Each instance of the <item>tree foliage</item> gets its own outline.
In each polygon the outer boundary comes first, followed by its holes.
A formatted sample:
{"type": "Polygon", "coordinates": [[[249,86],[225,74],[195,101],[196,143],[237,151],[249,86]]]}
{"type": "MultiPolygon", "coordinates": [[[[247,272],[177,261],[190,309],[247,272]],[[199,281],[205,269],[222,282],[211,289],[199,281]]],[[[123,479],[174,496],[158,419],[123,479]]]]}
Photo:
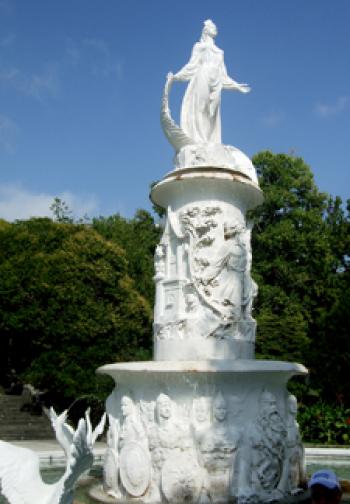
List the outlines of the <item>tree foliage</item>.
{"type": "Polygon", "coordinates": [[[92,225],[95,230],[106,239],[114,242],[120,245],[126,252],[128,263],[128,274],[133,278],[138,292],[146,298],[153,307],[154,296],[154,284],[153,279],[154,271],[153,260],[155,248],[160,238],[160,228],[156,224],[152,216],[146,210],[138,210],[133,219],[127,219],[117,214],[109,217],[101,217],[92,219],[92,225]]]}
{"type": "MultiPolygon", "coordinates": [[[[0,220],[0,385],[6,385],[7,378],[12,372],[40,387],[58,391],[69,399],[84,394],[104,394],[94,370],[104,363],[150,358],[152,345],[151,326],[154,294],[153,271],[154,249],[160,238],[160,230],[149,212],[140,209],[131,220],[118,215],[94,218],[90,223],[74,223],[67,205],[57,198],[52,205],[55,220],[33,219],[11,223],[0,220]]],[[[265,200],[249,217],[255,222],[252,239],[253,263],[253,276],[260,288],[255,305],[255,316],[258,323],[256,348],[257,357],[302,362],[310,369],[309,383],[298,388],[303,405],[322,399],[329,404],[337,402],[345,411],[350,405],[350,377],[347,370],[350,357],[349,316],[350,304],[350,201],[346,210],[339,198],[333,198],[317,189],[311,170],[300,157],[261,151],[253,160],[258,172],[265,200]]]]}
{"type": "Polygon", "coordinates": [[[149,357],[151,344],[151,305],[137,290],[133,281],[128,274],[128,264],[126,252],[117,244],[104,238],[89,226],[61,222],[56,224],[49,219],[30,219],[0,226],[0,327],[2,354],[7,356],[2,368],[2,380],[6,381],[6,376],[13,369],[40,388],[58,390],[68,398],[81,394],[96,392],[95,369],[104,363],[149,357]]]}
{"type": "MultiPolygon", "coordinates": [[[[257,352],[260,357],[277,358],[300,361],[309,366],[311,373],[311,387],[335,401],[340,384],[335,385],[332,378],[333,361],[331,366],[325,366],[330,350],[345,345],[335,327],[341,319],[341,311],[347,301],[339,301],[349,288],[349,278],[348,274],[350,250],[350,225],[349,214],[345,212],[338,197],[334,200],[325,193],[319,192],[310,169],[301,158],[268,152],[262,152],[254,157],[253,161],[257,169],[265,199],[263,205],[251,213],[255,223],[252,242],[254,270],[253,275],[260,286],[256,307],[256,314],[258,323],[257,340],[257,352]],[[321,343],[325,346],[321,364],[320,355],[321,343]],[[333,382],[333,392],[324,385],[333,382]]],[[[343,360],[336,351],[339,362],[343,360]]],[[[349,391],[350,380],[346,379],[349,391]]]]}

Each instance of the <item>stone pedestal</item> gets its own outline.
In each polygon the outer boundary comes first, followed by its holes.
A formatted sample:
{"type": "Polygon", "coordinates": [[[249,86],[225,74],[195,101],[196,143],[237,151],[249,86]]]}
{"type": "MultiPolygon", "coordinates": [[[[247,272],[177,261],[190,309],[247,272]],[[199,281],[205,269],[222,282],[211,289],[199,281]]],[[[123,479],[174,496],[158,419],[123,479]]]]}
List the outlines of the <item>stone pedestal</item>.
{"type": "Polygon", "coordinates": [[[152,200],[167,209],[164,232],[155,254],[155,270],[156,296],[154,316],[154,361],[106,365],[99,369],[100,373],[110,375],[117,385],[106,405],[110,422],[109,439],[104,472],[104,494],[118,502],[137,500],[153,503],[194,503],[261,502],[282,499],[294,493],[304,476],[303,450],[296,421],[295,400],[287,393],[286,384],[291,376],[307,372],[301,364],[254,360],[254,348],[256,323],[252,315],[252,304],[258,288],[251,277],[250,223],[246,220],[246,212],[262,202],[262,194],[257,183],[238,170],[204,166],[172,171],[152,189],[152,200]]]}
{"type": "Polygon", "coordinates": [[[245,213],[262,202],[262,192],[256,184],[240,171],[213,167],[199,167],[179,170],[170,173],[151,190],[154,203],[167,208],[167,217],[163,236],[156,252],[156,298],[154,322],[154,359],[159,360],[229,359],[254,358],[255,324],[251,314],[251,308],[256,289],[250,275],[251,262],[250,239],[251,228],[246,222],[245,213]]]}
{"type": "Polygon", "coordinates": [[[151,200],[167,210],[163,234],[155,252],[154,362],[112,364],[101,367],[98,372],[112,376],[117,386],[106,404],[110,424],[104,474],[103,493],[116,502],[225,504],[231,502],[243,504],[279,501],[297,494],[305,477],[303,449],[296,420],[296,402],[285,386],[290,376],[307,373],[303,365],[254,360],[256,322],[253,317],[253,302],[259,289],[251,275],[252,258],[251,239],[252,224],[247,218],[247,212],[261,204],[263,199],[254,167],[248,157],[238,149],[221,143],[220,98],[222,88],[247,93],[250,88],[231,79],[227,74],[222,50],[215,46],[216,26],[207,19],[200,40],[194,45],[190,62],[175,74],[168,74],[164,90],[161,111],[161,122],[165,135],[175,150],[174,169],[152,188],[151,200]],[[180,126],[172,119],[168,102],[171,85],[176,80],[190,81],[183,99],[180,126]]]}

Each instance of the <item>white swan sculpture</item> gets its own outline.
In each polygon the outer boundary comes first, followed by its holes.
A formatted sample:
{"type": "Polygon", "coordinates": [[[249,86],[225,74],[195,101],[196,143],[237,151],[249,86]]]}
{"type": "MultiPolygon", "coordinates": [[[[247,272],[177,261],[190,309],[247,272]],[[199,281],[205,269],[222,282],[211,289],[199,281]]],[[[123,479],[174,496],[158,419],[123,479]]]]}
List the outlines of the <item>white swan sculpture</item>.
{"type": "Polygon", "coordinates": [[[16,446],[0,440],[0,490],[11,504],[72,504],[74,499],[74,487],[80,475],[92,467],[93,461],[93,446],[97,438],[103,432],[106,418],[105,413],[93,432],[88,409],[85,414],[85,418],[80,419],[76,431],[66,423],[67,411],[58,416],[52,407],[50,413],[51,422],[56,434],[57,439],[66,454],[66,469],[60,480],[53,484],[45,484],[41,477],[39,456],[32,450],[16,446]]]}

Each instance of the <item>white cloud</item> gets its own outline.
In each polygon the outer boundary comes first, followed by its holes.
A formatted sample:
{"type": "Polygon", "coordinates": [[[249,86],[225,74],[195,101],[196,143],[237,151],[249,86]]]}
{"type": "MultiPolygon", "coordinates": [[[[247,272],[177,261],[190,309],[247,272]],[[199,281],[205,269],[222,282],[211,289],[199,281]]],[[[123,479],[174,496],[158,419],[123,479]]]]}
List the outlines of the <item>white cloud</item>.
{"type": "Polygon", "coordinates": [[[20,72],[18,68],[14,67],[9,67],[11,68],[0,69],[0,81],[11,83],[11,82],[15,83],[16,79],[20,74],[20,72]]]}
{"type": "Polygon", "coordinates": [[[24,93],[37,99],[40,101],[46,96],[55,97],[57,96],[59,90],[60,84],[58,72],[58,65],[53,63],[46,65],[41,72],[37,73],[25,78],[21,80],[20,86],[24,93]]]}
{"type": "Polygon", "coordinates": [[[337,99],[335,103],[331,104],[320,103],[316,104],[315,109],[315,113],[319,116],[325,118],[332,116],[341,114],[348,107],[349,101],[349,96],[342,96],[337,99]]]}
{"type": "Polygon", "coordinates": [[[56,97],[60,88],[60,84],[59,65],[56,63],[48,63],[38,72],[31,74],[25,74],[17,67],[0,68],[0,82],[15,89],[25,95],[32,97],[39,101],[43,100],[47,97],[56,97]]]}
{"type": "Polygon", "coordinates": [[[0,114],[0,150],[10,153],[14,151],[15,143],[16,139],[19,129],[16,123],[9,118],[5,116],[0,114]]]}
{"type": "Polygon", "coordinates": [[[272,128],[277,126],[283,121],[284,117],[283,113],[279,111],[272,111],[262,118],[262,123],[266,126],[272,128]]]}
{"type": "Polygon", "coordinates": [[[87,38],[81,41],[77,41],[69,37],[66,41],[66,45],[64,59],[64,63],[72,66],[85,65],[86,69],[95,76],[104,78],[112,76],[119,79],[122,78],[123,70],[122,62],[115,56],[113,54],[107,41],[99,38],[87,38]]]}
{"type": "Polygon", "coordinates": [[[30,191],[17,184],[0,185],[0,217],[8,221],[13,221],[17,219],[27,219],[31,217],[52,217],[51,206],[55,197],[58,197],[67,204],[73,214],[74,218],[81,218],[85,215],[91,215],[97,211],[97,201],[94,195],[76,195],[69,191],[64,192],[60,194],[36,193],[30,191]]]}
{"type": "Polygon", "coordinates": [[[73,39],[69,38],[66,43],[65,55],[68,61],[71,65],[75,66],[80,62],[81,58],[81,50],[73,39]]]}

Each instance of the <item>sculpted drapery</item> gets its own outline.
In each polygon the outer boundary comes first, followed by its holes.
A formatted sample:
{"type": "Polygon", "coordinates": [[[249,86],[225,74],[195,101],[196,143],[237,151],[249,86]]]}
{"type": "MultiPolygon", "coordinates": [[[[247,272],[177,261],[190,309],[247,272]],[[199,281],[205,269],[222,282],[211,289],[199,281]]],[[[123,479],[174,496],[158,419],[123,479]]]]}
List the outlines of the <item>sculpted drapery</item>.
{"type": "Polygon", "coordinates": [[[200,41],[194,45],[190,61],[175,75],[169,74],[173,80],[184,81],[189,81],[182,104],[181,113],[181,128],[195,143],[221,143],[221,125],[220,112],[221,90],[226,89],[236,90],[246,93],[251,89],[245,84],[239,84],[228,76],[224,61],[224,52],[215,45],[214,39],[217,34],[216,25],[209,19],[205,23],[200,41]]]}

